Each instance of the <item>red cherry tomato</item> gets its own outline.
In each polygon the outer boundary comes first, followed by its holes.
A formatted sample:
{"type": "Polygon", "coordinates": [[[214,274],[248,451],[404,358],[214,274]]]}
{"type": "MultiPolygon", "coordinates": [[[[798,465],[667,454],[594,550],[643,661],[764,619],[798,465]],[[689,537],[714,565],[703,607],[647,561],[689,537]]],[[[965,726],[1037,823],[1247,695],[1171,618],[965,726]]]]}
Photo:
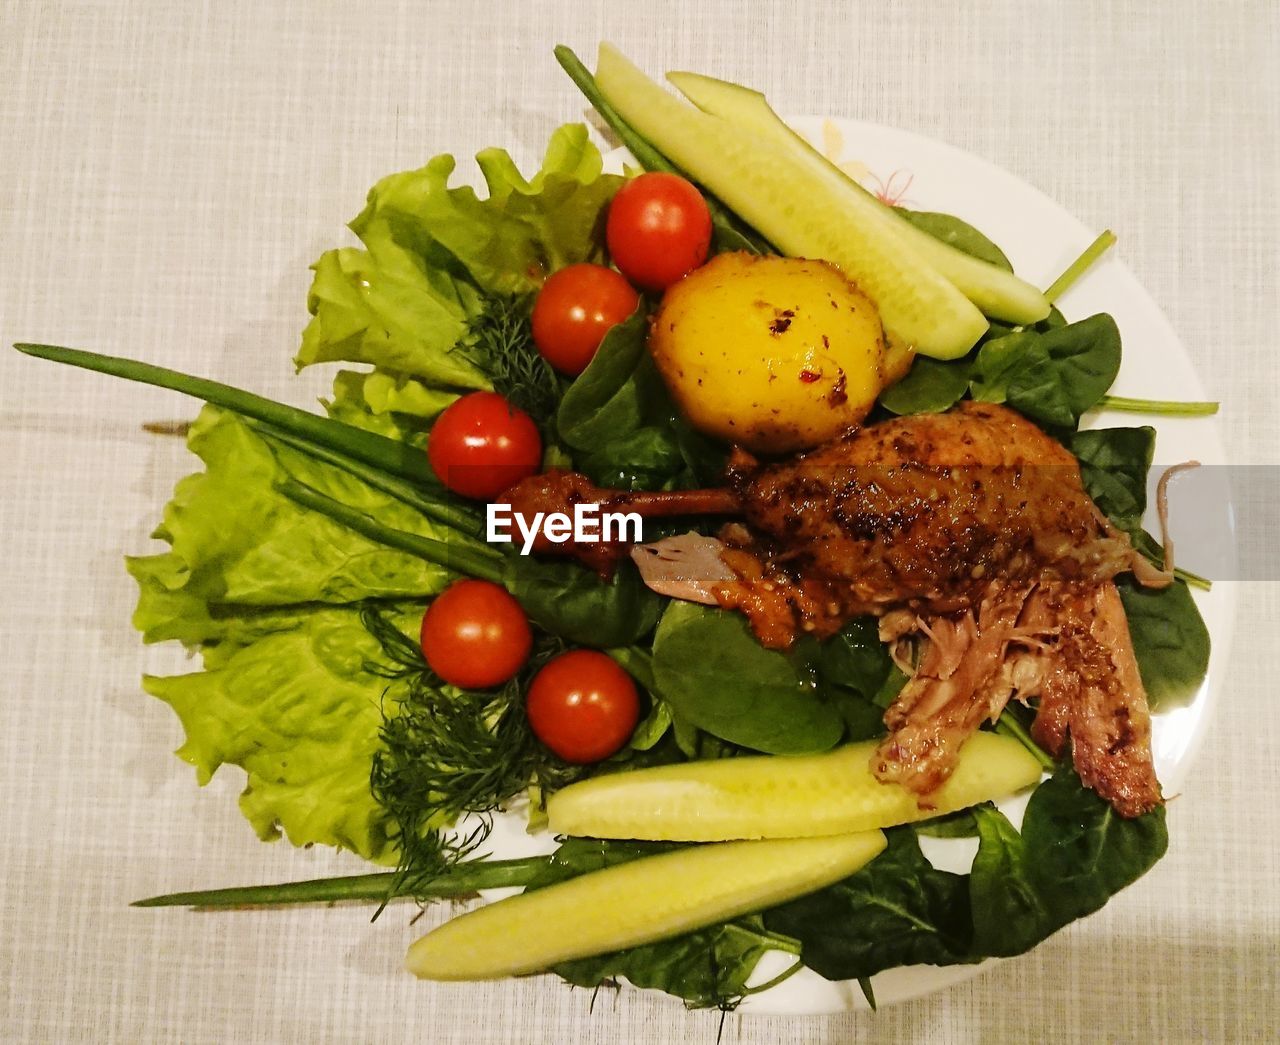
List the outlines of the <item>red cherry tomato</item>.
{"type": "Polygon", "coordinates": [[[463,580],[453,584],[432,602],[424,616],[421,628],[421,648],[428,665],[444,681],[463,688],[482,689],[498,685],[513,677],[527,660],[532,646],[532,634],[527,617],[518,602],[501,586],[484,580],[463,580]]]}
{"type": "Polygon", "coordinates": [[[639,700],[636,687],[629,675],[605,654],[591,650],[574,650],[555,657],[537,673],[528,691],[526,709],[530,725],[535,735],[553,752],[565,761],[580,764],[598,762],[617,752],[632,735],[639,717],[639,700]]]}
{"type": "Polygon", "coordinates": [[[641,174],[623,186],[614,197],[609,208],[606,229],[608,249],[615,264],[632,283],[651,291],[663,290],[703,263],[708,255],[712,230],[710,213],[706,201],[694,185],[678,175],[662,172],[641,174]]]}
{"type": "Polygon", "coordinates": [[[532,333],[540,354],[559,371],[570,376],[576,376],[582,372],[594,356],[607,332],[634,312],[639,302],[638,294],[619,273],[604,266],[582,263],[561,269],[548,278],[538,295],[532,313],[532,333]]]}
{"type": "Polygon", "coordinates": [[[542,443],[536,424],[526,413],[509,405],[503,397],[493,392],[475,392],[459,398],[443,412],[432,427],[427,448],[430,464],[437,477],[451,490],[466,497],[488,499],[538,471],[541,463],[542,443]]]}

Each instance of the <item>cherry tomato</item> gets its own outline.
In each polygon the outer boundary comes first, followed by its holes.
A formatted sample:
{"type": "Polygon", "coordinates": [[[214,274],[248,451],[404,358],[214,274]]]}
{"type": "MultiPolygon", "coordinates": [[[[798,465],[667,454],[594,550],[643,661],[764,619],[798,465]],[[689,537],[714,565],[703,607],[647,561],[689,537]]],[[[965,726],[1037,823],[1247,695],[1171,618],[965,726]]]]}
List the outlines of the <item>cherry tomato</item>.
{"type": "Polygon", "coordinates": [[[582,372],[594,356],[607,332],[634,312],[639,302],[638,294],[619,273],[604,266],[582,263],[561,269],[548,278],[538,295],[532,313],[532,334],[540,353],[559,371],[570,376],[576,376],[582,372]]]}
{"type": "Polygon", "coordinates": [[[485,580],[462,580],[453,584],[434,600],[425,613],[421,628],[421,648],[428,665],[444,681],[463,688],[482,689],[498,685],[513,677],[527,660],[532,646],[532,634],[527,617],[518,602],[501,586],[485,580]]]}
{"type": "Polygon", "coordinates": [[[640,175],[623,186],[614,197],[609,208],[606,229],[607,244],[614,263],[632,283],[651,291],[663,290],[703,263],[708,255],[712,229],[710,213],[706,201],[694,185],[678,175],[664,172],[651,172],[640,175]]]}
{"type": "Polygon", "coordinates": [[[580,764],[598,762],[617,752],[632,735],[639,717],[639,700],[636,687],[629,675],[605,654],[592,650],[573,650],[558,656],[546,664],[535,677],[527,693],[526,710],[532,731],[549,749],[565,761],[580,764]]]}
{"type": "Polygon", "coordinates": [[[503,397],[493,392],[475,392],[459,398],[440,415],[431,430],[427,451],[431,466],[436,475],[450,490],[467,497],[482,499],[490,498],[539,470],[543,445],[536,425],[526,413],[509,405],[503,397]]]}

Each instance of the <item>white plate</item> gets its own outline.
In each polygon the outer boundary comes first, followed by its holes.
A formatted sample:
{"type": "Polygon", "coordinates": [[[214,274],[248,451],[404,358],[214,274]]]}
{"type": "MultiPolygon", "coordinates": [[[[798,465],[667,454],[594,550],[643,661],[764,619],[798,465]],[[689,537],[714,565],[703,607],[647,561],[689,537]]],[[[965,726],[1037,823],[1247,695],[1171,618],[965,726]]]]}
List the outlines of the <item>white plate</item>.
{"type": "MultiPolygon", "coordinates": [[[[951,213],[975,225],[1005,251],[1019,275],[1037,285],[1046,287],[1088,246],[1099,230],[1089,230],[1052,200],[1016,177],[960,149],[901,130],[853,120],[798,117],[788,121],[874,191],[886,191],[906,207],[951,213]]],[[[1105,311],[1117,319],[1125,355],[1113,392],[1140,397],[1201,400],[1206,397],[1186,351],[1163,314],[1116,255],[1123,252],[1123,241],[1058,302],[1070,321],[1105,311]]],[[[1214,643],[1209,671],[1192,704],[1155,717],[1153,742],[1157,772],[1167,796],[1181,791],[1224,671],[1234,618],[1234,586],[1218,584],[1209,593],[1194,593],[1214,643]]],[[[1194,458],[1207,465],[1226,464],[1217,418],[1182,419],[1105,413],[1086,417],[1085,427],[1153,425],[1158,431],[1155,463],[1166,465],[1194,458]]],[[[867,1007],[856,982],[832,983],[806,969],[770,991],[748,998],[739,1011],[763,1014],[819,1014],[867,1007]]],[[[877,1001],[880,1006],[930,993],[972,977],[985,965],[949,967],[920,966],[888,971],[873,978],[877,1001]]],[[[947,840],[951,846],[927,845],[927,856],[953,870],[964,870],[976,847],[970,840],[947,840]]],[[[1219,532],[1231,539],[1230,493],[1218,469],[1207,473],[1221,508],[1219,532]]],[[[768,955],[755,975],[755,982],[764,982],[787,965],[782,955],[768,955]]],[[[1178,547],[1188,569],[1196,567],[1196,546],[1184,540],[1178,547]]],[[[605,159],[610,168],[619,171],[627,153],[619,148],[605,159]]],[[[1179,537],[1176,490],[1172,495],[1174,538],[1179,537]]],[[[1214,556],[1220,572],[1224,558],[1220,549],[1214,556]]],[[[1020,819],[1020,807],[1005,810],[1020,819]]]]}

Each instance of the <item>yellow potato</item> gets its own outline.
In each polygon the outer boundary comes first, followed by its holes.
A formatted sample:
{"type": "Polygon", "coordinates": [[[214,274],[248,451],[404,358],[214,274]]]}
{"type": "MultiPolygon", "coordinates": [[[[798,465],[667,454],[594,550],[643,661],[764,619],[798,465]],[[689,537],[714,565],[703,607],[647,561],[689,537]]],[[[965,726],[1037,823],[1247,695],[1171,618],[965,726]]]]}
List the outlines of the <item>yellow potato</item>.
{"type": "Polygon", "coordinates": [[[812,447],[829,439],[864,419],[885,383],[885,344],[877,309],[838,269],[823,261],[730,253],[719,255],[668,289],[653,322],[649,347],[666,384],[688,421],[701,431],[759,452],[777,453],[812,447]]]}

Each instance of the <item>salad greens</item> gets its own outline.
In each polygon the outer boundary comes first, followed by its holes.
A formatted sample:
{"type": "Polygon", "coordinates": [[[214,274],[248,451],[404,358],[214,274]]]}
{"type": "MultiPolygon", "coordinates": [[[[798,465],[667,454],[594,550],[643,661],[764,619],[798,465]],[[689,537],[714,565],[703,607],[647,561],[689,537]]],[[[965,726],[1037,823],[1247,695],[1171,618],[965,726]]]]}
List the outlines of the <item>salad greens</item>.
{"type": "Polygon", "coordinates": [[[144,689],[173,707],[188,737],[177,754],[195,768],[200,784],[208,781],[222,764],[240,766],[248,776],[240,807],[261,838],[272,839],[284,832],[295,845],[320,844],[343,846],[369,858],[384,861],[394,859],[387,817],[369,788],[370,767],[379,750],[380,705],[388,681],[367,670],[364,659],[375,654],[377,646],[352,608],[331,608],[305,613],[288,629],[267,633],[232,650],[220,645],[207,670],[183,676],[145,678],[144,689]]]}
{"type": "MultiPolygon", "coordinates": [[[[338,372],[324,417],[159,367],[49,346],[17,346],[34,355],[192,394],[207,401],[187,439],[205,469],[180,481],[154,535],[169,547],[127,562],[141,592],[133,621],[147,642],[177,640],[201,652],[203,671],[143,682],[179,716],[187,737],[179,752],[204,784],[225,764],[246,772],[241,808],[259,837],[339,846],[397,871],[275,886],[172,894],[139,905],[229,905],[458,896],[486,888],[544,885],[659,850],[654,844],[569,839],[552,856],[502,861],[477,858],[493,810],[527,792],[535,823],[547,793],[587,773],[679,759],[819,751],[884,733],[883,713],[906,681],[867,617],[822,643],[806,637],[789,654],[763,649],[738,614],[657,597],[627,564],[606,581],[571,560],[526,558],[483,543],[481,511],[445,492],[423,454],[434,418],[463,392],[495,389],[532,415],[543,433],[548,465],[576,468],[608,488],[694,487],[720,478],[727,451],[682,421],[646,352],[646,306],[610,332],[586,370],[573,381],[555,374],[533,346],[529,318],[534,294],[548,274],[575,261],[604,261],[604,208],[625,179],[608,174],[583,125],[554,132],[539,170],[526,179],[506,152],[489,148],[476,157],[488,192],[449,184],[456,162],[446,154],[377,183],[351,227],[363,246],[328,250],[316,261],[297,367],[343,360],[374,369],[338,372]],[[522,707],[532,671],[568,643],[607,649],[645,691],[645,716],[624,751],[592,770],[561,763],[532,737],[522,707]],[[498,690],[472,692],[445,685],[424,663],[414,638],[426,601],[464,574],[503,583],[536,625],[531,666],[498,690]],[[480,816],[476,830],[447,831],[467,813],[480,816]]],[[[760,988],[747,986],[763,954],[785,951],[827,978],[861,980],[905,963],[958,964],[1022,952],[1101,904],[1159,860],[1167,844],[1163,810],[1123,821],[1063,764],[1033,792],[1020,831],[989,805],[888,831],[888,849],[849,879],[779,907],[676,938],[557,966],[564,980],[593,988],[623,978],[703,1006],[729,1007],[760,988]],[[920,836],[978,837],[978,854],[967,875],[936,870],[920,847],[920,836]]],[[[1151,556],[1160,550],[1141,527],[1155,435],[1150,427],[1078,431],[1083,414],[1103,404],[1203,414],[1206,404],[1155,404],[1106,396],[1122,357],[1119,329],[1105,313],[1069,324],[1058,311],[1027,329],[996,323],[967,355],[951,361],[923,358],[879,402],[895,415],[943,411],[966,397],[1008,405],[1045,426],[1079,459],[1086,489],[1103,512],[1151,556]]],[[[1119,582],[1150,704],[1166,708],[1195,689],[1207,669],[1209,637],[1185,582],[1156,591],[1119,582]]],[[[644,168],[675,169],[610,106],[574,54],[558,47],[555,56],[644,168]]],[[[899,211],[914,227],[1009,272],[1005,254],[977,229],[947,214],[899,211]]],[[[715,250],[771,251],[769,243],[711,198],[715,250]]],[[[1053,301],[1113,240],[1106,233],[1046,293],[1053,301]]],[[[1045,761],[1014,714],[1001,723],[1045,761]]]]}
{"type": "Polygon", "coordinates": [[[826,750],[836,745],[845,733],[844,721],[837,704],[822,699],[811,671],[796,657],[765,649],[755,640],[741,614],[691,603],[674,601],[669,604],[658,627],[653,644],[654,687],[675,714],[685,722],[732,744],[772,754],[801,754],[826,750]]]}
{"type": "Polygon", "coordinates": [[[845,881],[765,913],[765,926],[800,941],[804,962],[828,979],[854,979],[905,964],[951,965],[1022,953],[1071,921],[1098,909],[1116,892],[1145,873],[1166,852],[1167,836],[1163,807],[1131,821],[1119,818],[1105,801],[1081,785],[1070,764],[1064,764],[1033,792],[1019,833],[993,806],[974,807],[980,844],[970,873],[964,876],[936,869],[922,853],[911,827],[888,829],[889,846],[881,856],[845,881]]]}
{"type": "Polygon", "coordinates": [[[1006,404],[1034,420],[1053,429],[1074,429],[1085,412],[1097,406],[1118,372],[1121,352],[1119,332],[1109,314],[1100,314],[1075,323],[1059,325],[1047,321],[1036,327],[984,339],[972,354],[953,361],[919,360],[905,379],[885,392],[880,402],[892,412],[900,414],[944,411],[968,394],[980,401],[1006,404]]]}
{"type": "Polygon", "coordinates": [[[605,204],[621,183],[620,177],[602,174],[602,159],[583,125],[567,125],[553,134],[539,171],[530,179],[522,177],[507,152],[487,149],[476,157],[490,194],[481,200],[470,186],[448,187],[456,163],[450,155],[437,156],[421,169],[385,177],[370,192],[367,206],[350,225],[366,249],[344,248],[324,253],[317,263],[308,305],[313,317],[305,330],[297,361],[299,367],[336,360],[370,363],[384,370],[454,389],[490,389],[493,381],[468,334],[471,319],[482,311],[486,295],[514,295],[535,290],[552,270],[601,256],[598,225],[605,204]]]}

